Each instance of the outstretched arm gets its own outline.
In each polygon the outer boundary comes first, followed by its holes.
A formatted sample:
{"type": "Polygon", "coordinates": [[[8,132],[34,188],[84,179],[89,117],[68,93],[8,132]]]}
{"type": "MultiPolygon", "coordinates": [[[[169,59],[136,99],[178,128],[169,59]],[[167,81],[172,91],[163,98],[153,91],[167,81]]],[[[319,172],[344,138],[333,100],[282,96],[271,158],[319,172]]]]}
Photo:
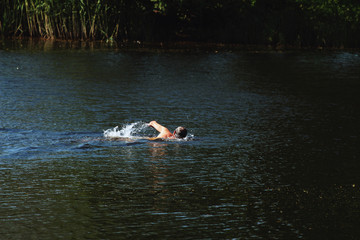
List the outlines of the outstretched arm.
{"type": "Polygon", "coordinates": [[[151,121],[148,125],[156,129],[159,133],[158,138],[168,138],[173,137],[173,134],[165,127],[161,125],[155,121],[151,121]]]}
{"type": "Polygon", "coordinates": [[[160,132],[164,131],[165,127],[161,125],[155,121],[151,121],[149,124],[149,126],[153,127],[154,128],[159,132],[162,133],[160,132]]]}

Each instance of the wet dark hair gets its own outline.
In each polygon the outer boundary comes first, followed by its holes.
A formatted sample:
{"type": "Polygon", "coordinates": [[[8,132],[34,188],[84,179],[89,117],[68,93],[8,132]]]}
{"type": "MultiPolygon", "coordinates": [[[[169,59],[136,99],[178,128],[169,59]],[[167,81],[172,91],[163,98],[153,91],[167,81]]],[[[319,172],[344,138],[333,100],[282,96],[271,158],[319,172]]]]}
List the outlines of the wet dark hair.
{"type": "Polygon", "coordinates": [[[179,128],[178,126],[175,130],[175,134],[174,134],[176,138],[182,138],[186,137],[187,133],[187,129],[184,127],[179,126],[179,128]]]}

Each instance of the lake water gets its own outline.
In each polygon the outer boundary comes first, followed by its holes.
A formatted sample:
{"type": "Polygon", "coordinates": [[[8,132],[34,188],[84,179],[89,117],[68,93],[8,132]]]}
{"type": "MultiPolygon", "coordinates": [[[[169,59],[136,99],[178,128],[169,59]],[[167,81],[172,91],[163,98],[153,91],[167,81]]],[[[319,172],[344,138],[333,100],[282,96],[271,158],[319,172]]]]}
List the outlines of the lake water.
{"type": "Polygon", "coordinates": [[[0,239],[268,239],[357,239],[360,235],[360,153],[360,56],[359,52],[335,51],[302,51],[296,52],[194,50],[189,51],[143,50],[124,50],[70,46],[65,43],[46,42],[33,45],[15,42],[0,42],[0,239]],[[150,141],[132,137],[157,135],[154,130],[143,126],[154,119],[172,130],[180,125],[187,126],[190,137],[185,141],[150,141]],[[105,137],[103,131],[117,127],[131,138],[126,140],[105,137]]]}

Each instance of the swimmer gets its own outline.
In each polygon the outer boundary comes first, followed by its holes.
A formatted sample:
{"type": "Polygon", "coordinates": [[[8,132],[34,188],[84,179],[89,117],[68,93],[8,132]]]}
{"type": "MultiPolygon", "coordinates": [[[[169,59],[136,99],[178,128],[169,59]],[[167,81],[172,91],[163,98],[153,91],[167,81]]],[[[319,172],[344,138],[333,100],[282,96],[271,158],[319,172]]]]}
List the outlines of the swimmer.
{"type": "Polygon", "coordinates": [[[155,121],[152,121],[147,125],[154,128],[159,132],[160,132],[158,136],[155,138],[172,139],[181,139],[186,137],[187,133],[187,129],[183,127],[180,126],[175,129],[173,133],[172,133],[165,127],[161,125],[155,121]]]}

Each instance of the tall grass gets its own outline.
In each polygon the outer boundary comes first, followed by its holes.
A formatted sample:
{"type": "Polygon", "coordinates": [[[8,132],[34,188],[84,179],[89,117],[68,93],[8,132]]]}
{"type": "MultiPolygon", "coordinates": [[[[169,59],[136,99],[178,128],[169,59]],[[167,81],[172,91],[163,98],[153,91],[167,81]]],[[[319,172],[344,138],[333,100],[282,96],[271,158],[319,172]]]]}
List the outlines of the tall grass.
{"type": "Polygon", "coordinates": [[[300,0],[178,0],[13,0],[0,0],[0,35],[21,37],[26,36],[48,38],[119,41],[135,40],[146,41],[170,41],[174,40],[252,44],[260,44],[278,46],[289,44],[295,46],[312,46],[337,47],[341,46],[360,47],[360,0],[324,0],[320,1],[300,0]]]}
{"type": "Polygon", "coordinates": [[[126,39],[127,25],[126,21],[121,21],[121,15],[127,15],[126,9],[137,3],[131,1],[91,0],[1,0],[0,5],[0,34],[6,35],[50,38],[75,39],[120,39],[118,38],[126,39]]]}

